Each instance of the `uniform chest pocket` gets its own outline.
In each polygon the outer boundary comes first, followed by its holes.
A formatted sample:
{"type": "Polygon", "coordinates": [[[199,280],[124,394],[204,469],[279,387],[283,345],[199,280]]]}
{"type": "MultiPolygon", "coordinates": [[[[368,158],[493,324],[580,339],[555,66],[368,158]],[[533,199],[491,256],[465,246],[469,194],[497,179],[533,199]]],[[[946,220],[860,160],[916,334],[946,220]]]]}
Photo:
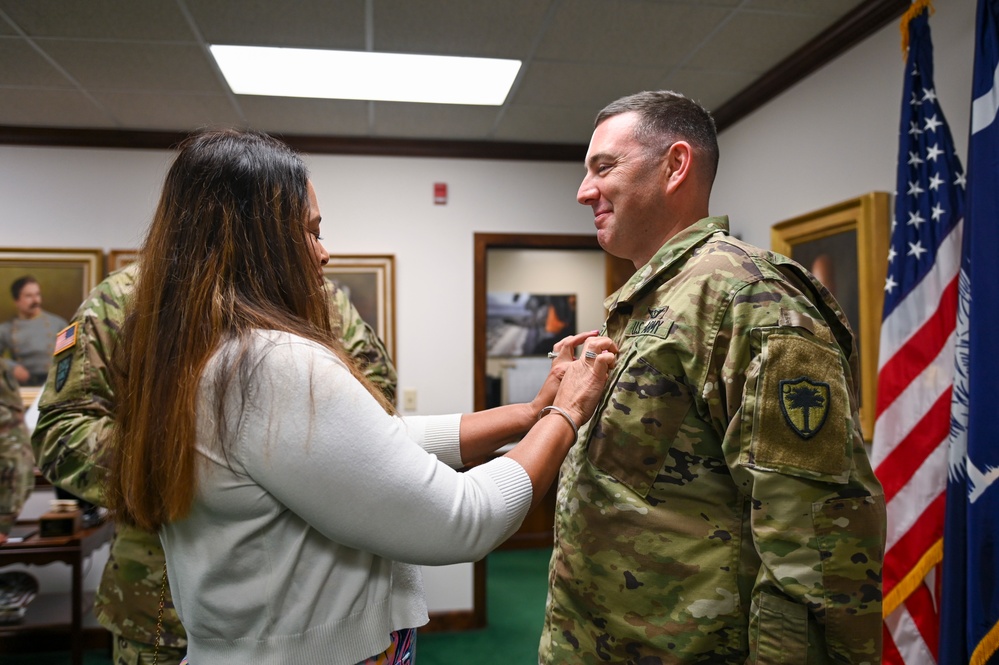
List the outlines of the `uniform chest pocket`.
{"type": "Polygon", "coordinates": [[[682,423],[692,404],[690,390],[677,375],[672,375],[656,367],[636,348],[632,348],[624,360],[588,440],[587,456],[591,463],[645,498],[664,465],[682,423]]]}

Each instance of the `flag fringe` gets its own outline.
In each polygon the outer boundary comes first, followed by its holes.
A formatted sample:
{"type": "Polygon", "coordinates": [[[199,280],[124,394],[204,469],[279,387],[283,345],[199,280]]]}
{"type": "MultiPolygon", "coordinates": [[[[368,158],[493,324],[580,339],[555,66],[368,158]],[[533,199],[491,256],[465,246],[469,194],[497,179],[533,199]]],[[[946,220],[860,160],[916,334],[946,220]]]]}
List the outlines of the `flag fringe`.
{"type": "Polygon", "coordinates": [[[970,658],[969,665],[986,665],[999,648],[999,624],[995,624],[992,628],[982,639],[975,649],[970,658]]]}
{"type": "MultiPolygon", "coordinates": [[[[883,617],[887,618],[916,590],[933,567],[941,563],[943,555],[943,539],[939,538],[924,554],[908,574],[893,587],[891,591],[883,600],[883,617]]],[[[997,644],[999,644],[999,629],[995,629],[997,644]]]]}
{"type": "Polygon", "coordinates": [[[907,56],[909,45],[909,32],[908,28],[910,21],[919,15],[925,10],[929,11],[931,16],[935,10],[932,5],[932,0],[914,0],[911,6],[903,15],[900,22],[900,28],[902,36],[902,47],[903,59],[907,56]]]}

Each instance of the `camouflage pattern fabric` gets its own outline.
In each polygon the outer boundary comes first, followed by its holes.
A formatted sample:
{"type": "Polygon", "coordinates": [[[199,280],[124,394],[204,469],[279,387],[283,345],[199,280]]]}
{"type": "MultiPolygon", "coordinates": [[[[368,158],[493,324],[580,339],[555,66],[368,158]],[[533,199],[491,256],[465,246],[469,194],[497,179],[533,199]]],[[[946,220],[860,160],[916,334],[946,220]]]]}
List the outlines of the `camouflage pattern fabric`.
{"type": "Polygon", "coordinates": [[[28,431],[23,422],[23,404],[18,385],[11,371],[0,367],[0,534],[9,534],[23,505],[34,486],[34,461],[29,441],[28,431]]]}
{"type": "MultiPolygon", "coordinates": [[[[41,472],[53,483],[92,503],[103,506],[102,487],[107,470],[106,459],[114,393],[108,377],[107,362],[120,336],[125,316],[124,308],[139,270],[134,263],[109,276],[92,291],[70,324],[78,324],[75,344],[56,355],[40,400],[38,421],[31,439],[41,472]]],[[[118,637],[145,644],[154,644],[157,612],[165,557],[157,535],[123,525],[117,525],[102,579],[95,598],[95,611],[99,622],[118,637]]],[[[386,349],[341,291],[328,284],[336,327],[348,352],[361,361],[366,375],[391,397],[395,394],[396,372],[386,349]]],[[[160,644],[183,650],[187,638],[167,591],[167,605],[164,615],[160,644]]]]}
{"type": "Polygon", "coordinates": [[[183,665],[187,647],[179,648],[160,646],[158,649],[152,644],[130,640],[120,636],[115,636],[113,665],[151,665],[156,662],[160,665],[183,665]]]}
{"type": "Polygon", "coordinates": [[[881,663],[881,571],[885,534],[885,501],[864,447],[856,398],[857,356],[854,335],[834,298],[797,263],[729,237],[727,217],[705,218],[674,237],[609,300],[604,332],[619,344],[619,360],[600,405],[562,466],[557,498],[556,541],[550,568],[550,591],[538,660],[549,665],[605,663],[648,665],[680,663],[881,663]]]}

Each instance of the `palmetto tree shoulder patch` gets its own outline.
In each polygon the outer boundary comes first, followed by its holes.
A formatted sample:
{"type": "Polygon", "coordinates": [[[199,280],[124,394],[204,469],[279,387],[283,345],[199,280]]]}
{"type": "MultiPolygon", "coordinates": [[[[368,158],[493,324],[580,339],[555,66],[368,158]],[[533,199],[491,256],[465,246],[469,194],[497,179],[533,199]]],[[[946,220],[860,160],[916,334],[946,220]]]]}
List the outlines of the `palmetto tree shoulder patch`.
{"type": "Polygon", "coordinates": [[[807,333],[780,328],[764,331],[759,378],[751,389],[755,397],[746,402],[752,424],[747,461],[751,466],[830,482],[845,482],[849,473],[854,425],[850,397],[845,374],[847,367],[837,347],[807,333]]]}
{"type": "Polygon", "coordinates": [[[830,408],[830,388],[827,383],[814,381],[805,376],[794,379],[787,379],[779,381],[780,393],[780,407],[786,421],[793,431],[804,439],[809,439],[816,435],[826,422],[830,408]]]}

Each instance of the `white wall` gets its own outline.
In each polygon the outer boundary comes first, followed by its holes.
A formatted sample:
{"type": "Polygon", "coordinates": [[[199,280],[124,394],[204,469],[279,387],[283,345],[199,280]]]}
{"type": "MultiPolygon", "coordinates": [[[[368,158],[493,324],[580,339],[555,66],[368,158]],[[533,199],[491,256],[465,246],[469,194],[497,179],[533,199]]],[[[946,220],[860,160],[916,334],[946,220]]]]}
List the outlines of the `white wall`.
{"type": "MultiPolygon", "coordinates": [[[[397,359],[400,387],[417,389],[419,413],[458,412],[472,409],[473,237],[474,232],[592,233],[590,214],[573,200],[582,170],[581,164],[316,155],[308,158],[324,216],[323,231],[331,253],[389,253],[397,256],[397,359]],[[449,184],[448,205],[433,206],[434,182],[449,184]]],[[[723,133],[720,137],[722,160],[712,202],[712,214],[730,214],[733,230],[757,245],[768,246],[772,223],[874,190],[893,191],[903,65],[897,21],[893,23],[723,133]]],[[[149,220],[171,154],[159,151],[0,147],[0,247],[132,247],[137,245],[149,220]]],[[[940,0],[930,23],[934,41],[937,90],[962,159],[966,156],[975,0],[940,0]]],[[[457,609],[471,606],[471,566],[459,566],[428,572],[427,586],[432,609],[457,609]]]]}
{"type": "MultiPolygon", "coordinates": [[[[768,248],[771,224],[872,191],[894,192],[904,65],[898,20],[894,22],[764,106],[720,135],[721,161],[711,204],[711,214],[729,214],[733,231],[748,241],[768,248]]],[[[934,76],[937,92],[961,159],[965,163],[970,105],[975,12],[975,0],[937,0],[930,24],[934,47],[934,76]]]]}

